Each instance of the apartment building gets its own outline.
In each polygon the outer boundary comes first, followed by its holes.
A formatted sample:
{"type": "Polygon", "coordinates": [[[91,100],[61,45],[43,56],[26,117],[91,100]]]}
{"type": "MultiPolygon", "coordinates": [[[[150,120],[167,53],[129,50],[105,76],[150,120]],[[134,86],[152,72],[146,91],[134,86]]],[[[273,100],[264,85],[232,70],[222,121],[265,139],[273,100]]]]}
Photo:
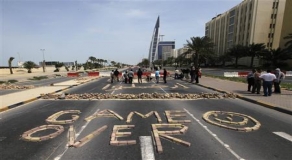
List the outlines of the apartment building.
{"type": "Polygon", "coordinates": [[[275,49],[279,47],[284,48],[285,41],[283,38],[292,32],[292,0],[243,0],[241,3],[227,11],[214,17],[210,21],[206,23],[205,28],[205,35],[211,38],[215,45],[214,50],[217,55],[223,54],[230,48],[234,45],[239,44],[244,45],[248,45],[252,43],[264,43],[267,48],[275,49]]]}

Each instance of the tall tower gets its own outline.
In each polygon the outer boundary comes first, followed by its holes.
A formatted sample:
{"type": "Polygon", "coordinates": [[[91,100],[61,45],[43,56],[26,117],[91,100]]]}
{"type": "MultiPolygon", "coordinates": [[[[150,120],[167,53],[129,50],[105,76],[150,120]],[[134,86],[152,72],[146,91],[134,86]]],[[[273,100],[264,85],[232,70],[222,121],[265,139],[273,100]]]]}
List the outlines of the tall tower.
{"type": "Polygon", "coordinates": [[[149,55],[148,59],[150,64],[149,66],[153,66],[153,61],[157,60],[158,58],[158,48],[159,38],[158,40],[159,32],[159,27],[160,23],[159,16],[158,16],[154,29],[150,45],[149,54],[149,55]]]}

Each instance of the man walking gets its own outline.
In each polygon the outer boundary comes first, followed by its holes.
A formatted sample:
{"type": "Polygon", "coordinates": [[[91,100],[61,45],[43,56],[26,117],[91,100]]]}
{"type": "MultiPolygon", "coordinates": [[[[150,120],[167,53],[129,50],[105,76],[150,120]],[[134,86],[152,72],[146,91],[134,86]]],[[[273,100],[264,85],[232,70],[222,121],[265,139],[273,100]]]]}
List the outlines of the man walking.
{"type": "Polygon", "coordinates": [[[273,74],[271,74],[271,70],[269,69],[268,69],[266,74],[261,75],[260,78],[261,79],[263,80],[263,84],[264,94],[263,96],[271,96],[272,94],[272,87],[274,80],[275,82],[276,76],[273,74]]]}
{"type": "Polygon", "coordinates": [[[158,69],[156,69],[155,73],[156,83],[159,83],[159,78],[160,74],[158,69]]]}
{"type": "Polygon", "coordinates": [[[114,70],[112,70],[110,74],[111,78],[111,83],[113,83],[114,77],[114,70]]]}
{"type": "Polygon", "coordinates": [[[258,92],[256,93],[259,94],[260,94],[261,85],[261,81],[260,77],[261,73],[261,69],[258,68],[254,74],[254,87],[252,89],[252,93],[258,92]]]}
{"type": "Polygon", "coordinates": [[[164,67],[163,77],[164,83],[167,83],[166,79],[167,75],[167,72],[165,68],[164,67]]]}
{"type": "Polygon", "coordinates": [[[132,84],[134,75],[133,70],[131,69],[128,74],[129,82],[129,84],[132,84]]]}
{"type": "Polygon", "coordinates": [[[281,93],[281,90],[280,85],[281,81],[285,78],[285,74],[282,72],[281,71],[278,67],[275,71],[276,80],[274,82],[274,93],[281,93]]]}
{"type": "Polygon", "coordinates": [[[142,76],[143,72],[142,72],[141,68],[139,68],[137,74],[138,79],[138,83],[142,83],[142,76]]]}
{"type": "Polygon", "coordinates": [[[254,87],[254,74],[256,71],[257,70],[253,69],[252,70],[247,76],[248,87],[248,91],[252,91],[254,87]]]}
{"type": "Polygon", "coordinates": [[[194,67],[191,67],[190,74],[191,79],[190,83],[194,83],[193,82],[195,78],[195,71],[194,67]]]}

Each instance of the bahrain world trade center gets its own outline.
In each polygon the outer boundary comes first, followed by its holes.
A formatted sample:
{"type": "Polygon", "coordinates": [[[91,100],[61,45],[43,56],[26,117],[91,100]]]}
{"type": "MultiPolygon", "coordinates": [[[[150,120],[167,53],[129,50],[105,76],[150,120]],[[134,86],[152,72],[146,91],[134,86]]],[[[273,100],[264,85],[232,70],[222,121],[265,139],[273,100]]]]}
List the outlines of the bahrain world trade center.
{"type": "Polygon", "coordinates": [[[158,40],[159,32],[159,16],[158,16],[154,29],[150,45],[149,54],[148,61],[149,59],[150,66],[154,65],[153,64],[153,60],[154,61],[158,59],[158,48],[159,38],[158,40]]]}

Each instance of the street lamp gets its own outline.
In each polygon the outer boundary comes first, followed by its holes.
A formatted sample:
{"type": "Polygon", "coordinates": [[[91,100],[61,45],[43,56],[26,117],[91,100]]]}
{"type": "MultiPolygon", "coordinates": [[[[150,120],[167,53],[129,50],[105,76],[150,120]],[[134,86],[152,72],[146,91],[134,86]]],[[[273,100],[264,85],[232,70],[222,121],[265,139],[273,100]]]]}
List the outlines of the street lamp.
{"type": "Polygon", "coordinates": [[[42,50],[43,56],[43,63],[42,61],[43,72],[45,72],[45,58],[44,53],[45,49],[40,49],[41,52],[42,50]]]}

